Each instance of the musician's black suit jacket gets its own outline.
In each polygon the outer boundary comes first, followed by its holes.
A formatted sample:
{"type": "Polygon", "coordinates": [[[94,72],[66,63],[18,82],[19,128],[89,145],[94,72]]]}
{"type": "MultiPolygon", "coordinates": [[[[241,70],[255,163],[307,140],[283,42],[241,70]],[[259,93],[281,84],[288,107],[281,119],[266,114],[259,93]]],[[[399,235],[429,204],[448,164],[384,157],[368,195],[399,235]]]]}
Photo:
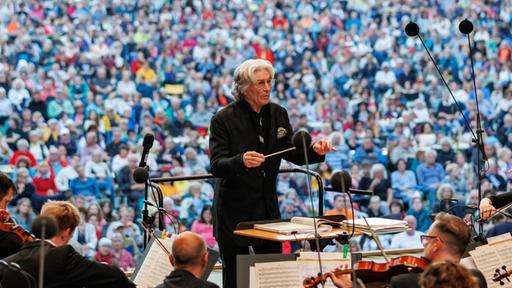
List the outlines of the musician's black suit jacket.
{"type": "MultiPolygon", "coordinates": [[[[213,206],[214,214],[214,232],[218,236],[222,228],[226,235],[232,234],[238,222],[273,219],[279,219],[280,215],[276,191],[276,182],[280,163],[282,158],[299,165],[305,164],[303,154],[297,150],[266,159],[262,167],[246,169],[243,163],[242,154],[248,151],[256,151],[265,155],[292,147],[292,128],[289,122],[287,111],[277,104],[270,103],[268,109],[268,141],[263,146],[258,136],[256,124],[250,113],[255,113],[245,101],[241,100],[232,103],[222,109],[212,117],[210,128],[211,171],[213,175],[220,178],[217,182],[213,206]]],[[[316,163],[324,161],[325,156],[320,156],[309,146],[308,151],[309,163],[316,163]]]]}
{"type": "Polygon", "coordinates": [[[155,287],[158,288],[220,288],[216,284],[196,278],[193,274],[186,270],[182,269],[175,269],[165,278],[163,283],[155,287]]]}
{"type": "MultiPolygon", "coordinates": [[[[79,288],[86,287],[86,288],[135,287],[134,283],[127,279],[123,272],[116,267],[88,260],[76,252],[72,246],[67,245],[56,247],[45,241],[45,248],[44,287],[47,288],[79,288]]],[[[38,280],[39,262],[39,257],[41,240],[26,243],[19,252],[4,259],[8,263],[17,263],[20,267],[38,280]]]]}
{"type": "Polygon", "coordinates": [[[21,249],[22,245],[22,242],[20,238],[15,234],[10,232],[2,231],[0,229],[0,259],[2,259],[11,255],[17,252],[21,249]]]}

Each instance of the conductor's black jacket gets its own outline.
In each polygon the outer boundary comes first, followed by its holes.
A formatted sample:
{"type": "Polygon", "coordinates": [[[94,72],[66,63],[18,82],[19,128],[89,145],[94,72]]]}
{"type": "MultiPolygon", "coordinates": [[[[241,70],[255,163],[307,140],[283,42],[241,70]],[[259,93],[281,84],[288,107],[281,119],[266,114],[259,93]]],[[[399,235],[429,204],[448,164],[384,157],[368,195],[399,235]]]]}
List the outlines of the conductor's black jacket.
{"type": "MultiPolygon", "coordinates": [[[[283,158],[298,165],[304,164],[304,158],[303,153],[297,150],[267,158],[263,164],[257,168],[248,169],[243,165],[242,154],[248,151],[256,151],[264,155],[292,147],[292,137],[293,133],[286,110],[277,104],[271,103],[264,106],[258,114],[251,109],[248,103],[243,100],[239,100],[230,104],[222,109],[212,117],[210,128],[210,148],[211,154],[210,161],[212,174],[219,178],[216,184],[213,207],[214,217],[214,233],[217,237],[222,230],[224,235],[232,233],[238,223],[245,221],[279,219],[280,215],[276,191],[277,176],[281,160],[283,158]],[[263,119],[258,121],[259,117],[263,119]]],[[[324,161],[325,156],[319,156],[310,146],[307,151],[310,164],[324,161]]]]}

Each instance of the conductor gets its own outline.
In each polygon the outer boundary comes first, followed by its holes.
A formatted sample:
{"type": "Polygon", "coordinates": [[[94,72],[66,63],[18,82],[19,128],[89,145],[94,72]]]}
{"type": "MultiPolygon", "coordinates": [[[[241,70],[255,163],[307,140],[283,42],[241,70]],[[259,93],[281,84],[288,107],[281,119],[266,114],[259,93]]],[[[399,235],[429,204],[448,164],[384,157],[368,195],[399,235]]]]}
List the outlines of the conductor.
{"type": "MultiPolygon", "coordinates": [[[[282,158],[299,165],[304,163],[303,152],[295,150],[265,159],[265,155],[292,147],[292,130],[286,109],[270,101],[270,94],[274,80],[274,68],[270,62],[262,59],[251,59],[243,62],[234,72],[234,80],[232,92],[236,100],[221,110],[212,117],[210,127],[211,173],[220,179],[216,183],[213,207],[214,213],[214,234],[218,242],[223,264],[223,288],[236,288],[236,255],[249,253],[248,244],[244,239],[235,236],[233,232],[237,224],[244,221],[280,219],[276,189],[277,175],[282,158]]],[[[324,161],[324,154],[335,149],[327,140],[319,140],[311,145],[307,151],[309,162],[316,163],[324,161]]],[[[281,243],[263,242],[253,246],[255,253],[281,253],[281,243]]]]}

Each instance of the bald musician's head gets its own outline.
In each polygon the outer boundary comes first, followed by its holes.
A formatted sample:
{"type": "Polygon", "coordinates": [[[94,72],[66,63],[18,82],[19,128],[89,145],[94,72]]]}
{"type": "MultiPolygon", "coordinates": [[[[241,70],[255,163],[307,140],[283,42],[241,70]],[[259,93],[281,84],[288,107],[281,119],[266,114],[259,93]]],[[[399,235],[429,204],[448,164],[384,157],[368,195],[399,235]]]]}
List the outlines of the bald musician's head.
{"type": "Polygon", "coordinates": [[[202,237],[193,232],[187,231],[179,234],[174,240],[172,246],[172,254],[171,261],[174,266],[179,269],[183,269],[187,270],[199,278],[201,277],[207,265],[208,255],[205,242],[202,237]]]}

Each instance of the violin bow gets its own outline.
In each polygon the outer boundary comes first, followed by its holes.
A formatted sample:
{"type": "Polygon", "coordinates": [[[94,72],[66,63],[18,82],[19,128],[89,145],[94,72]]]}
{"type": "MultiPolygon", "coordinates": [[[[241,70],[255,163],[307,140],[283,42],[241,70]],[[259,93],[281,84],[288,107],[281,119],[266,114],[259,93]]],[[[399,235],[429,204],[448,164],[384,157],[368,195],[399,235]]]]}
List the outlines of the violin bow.
{"type": "Polygon", "coordinates": [[[377,245],[385,260],[388,262],[390,261],[380,241],[380,239],[373,229],[372,229],[367,220],[366,217],[363,217],[364,221],[365,221],[368,228],[368,230],[370,233],[370,237],[372,237],[377,245]]]}
{"type": "Polygon", "coordinates": [[[145,223],[141,222],[142,226],[145,230],[149,232],[150,235],[154,238],[156,242],[165,253],[170,257],[172,254],[165,246],[155,234],[153,229],[147,226],[145,223]]]}

